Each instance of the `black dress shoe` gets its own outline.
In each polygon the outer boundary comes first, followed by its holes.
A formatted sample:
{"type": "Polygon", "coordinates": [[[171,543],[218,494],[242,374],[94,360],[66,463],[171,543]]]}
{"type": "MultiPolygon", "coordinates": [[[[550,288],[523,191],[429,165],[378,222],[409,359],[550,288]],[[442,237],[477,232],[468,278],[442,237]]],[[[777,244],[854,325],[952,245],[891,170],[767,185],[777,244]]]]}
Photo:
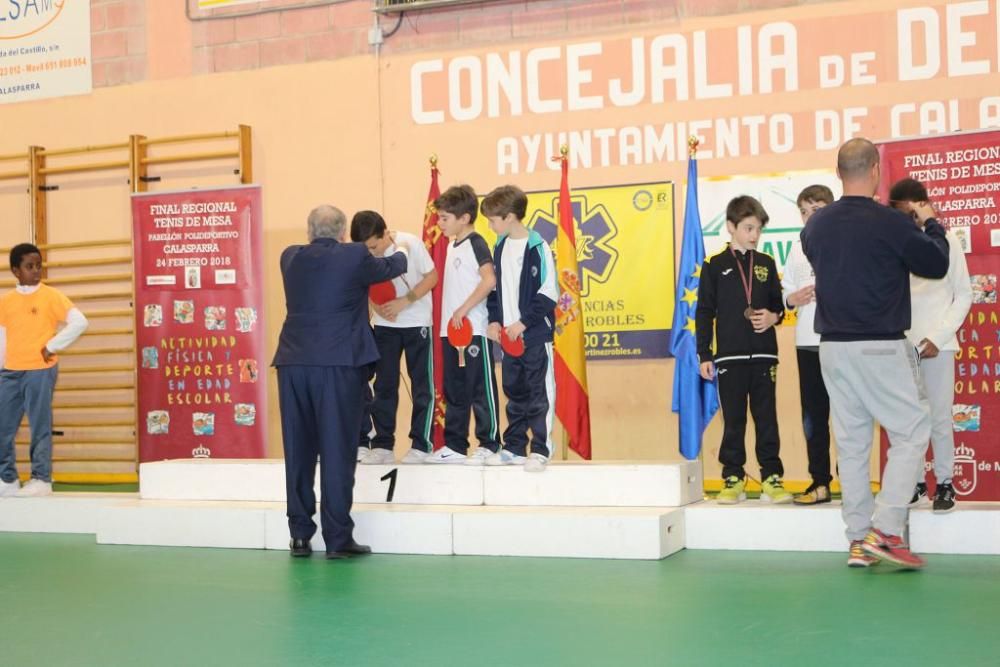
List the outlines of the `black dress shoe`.
{"type": "Polygon", "coordinates": [[[312,548],[309,540],[300,538],[293,538],[290,542],[291,557],[309,557],[312,553],[312,548]]]}
{"type": "Polygon", "coordinates": [[[342,559],[371,554],[371,548],[366,545],[361,545],[352,540],[348,544],[335,551],[326,551],[326,559],[342,559]]]}

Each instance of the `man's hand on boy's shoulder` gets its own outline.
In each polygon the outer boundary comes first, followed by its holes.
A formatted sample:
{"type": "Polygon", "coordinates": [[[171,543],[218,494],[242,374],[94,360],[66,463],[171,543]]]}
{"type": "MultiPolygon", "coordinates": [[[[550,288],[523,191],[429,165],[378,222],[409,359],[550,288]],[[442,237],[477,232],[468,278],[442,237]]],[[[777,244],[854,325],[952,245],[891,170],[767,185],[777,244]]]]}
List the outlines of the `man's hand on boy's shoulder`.
{"type": "Polygon", "coordinates": [[[411,251],[409,240],[398,236],[397,231],[389,231],[388,233],[392,242],[396,247],[397,251],[401,251],[407,254],[411,251]]]}

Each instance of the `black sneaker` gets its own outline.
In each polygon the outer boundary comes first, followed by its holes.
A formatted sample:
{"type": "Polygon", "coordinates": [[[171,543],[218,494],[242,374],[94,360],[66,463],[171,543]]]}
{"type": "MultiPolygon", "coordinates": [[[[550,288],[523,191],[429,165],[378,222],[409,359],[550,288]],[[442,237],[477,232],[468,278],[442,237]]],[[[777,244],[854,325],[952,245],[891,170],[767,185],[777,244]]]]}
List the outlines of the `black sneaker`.
{"type": "Polygon", "coordinates": [[[909,507],[915,507],[924,503],[928,498],[926,483],[922,482],[917,484],[912,498],[909,504],[909,507]]]}
{"type": "Polygon", "coordinates": [[[941,514],[951,512],[955,507],[955,500],[956,494],[951,483],[937,484],[935,495],[933,502],[933,512],[941,514]]]}

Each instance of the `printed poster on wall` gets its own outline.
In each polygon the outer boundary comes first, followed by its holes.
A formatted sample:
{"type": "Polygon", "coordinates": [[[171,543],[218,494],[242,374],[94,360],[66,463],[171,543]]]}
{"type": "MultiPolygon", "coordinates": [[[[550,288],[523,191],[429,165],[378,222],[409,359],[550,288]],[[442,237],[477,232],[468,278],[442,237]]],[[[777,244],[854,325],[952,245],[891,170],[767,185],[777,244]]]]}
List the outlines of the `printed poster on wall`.
{"type": "MultiPolygon", "coordinates": [[[[664,358],[669,356],[669,342],[673,311],[675,273],[673,184],[669,182],[571,189],[572,208],[576,227],[577,257],[580,270],[585,342],[587,360],[664,358]]],[[[540,234],[550,245],[554,244],[559,221],[559,190],[529,193],[525,224],[540,234]]],[[[493,248],[496,239],[484,216],[478,216],[475,228],[493,248]]]]}
{"type": "Polygon", "coordinates": [[[219,189],[135,194],[132,199],[139,418],[138,437],[140,461],[186,458],[258,458],[266,455],[266,382],[260,371],[267,365],[262,315],[263,287],[259,261],[263,248],[261,191],[259,185],[219,189]]]}
{"type": "MultiPolygon", "coordinates": [[[[955,361],[955,395],[953,409],[955,455],[953,484],[959,500],[1000,501],[1000,440],[996,436],[1000,423],[1000,315],[998,308],[996,289],[1000,265],[1000,131],[983,131],[885,143],[880,146],[882,179],[879,195],[886,201],[890,185],[903,177],[911,177],[924,183],[941,222],[958,237],[964,251],[972,284],[973,302],[970,312],[958,333],[959,349],[955,361]]],[[[929,448],[926,468],[931,479],[933,451],[929,448]]],[[[886,438],[882,436],[882,465],[884,469],[886,438]]]]}
{"type": "Polygon", "coordinates": [[[11,0],[0,5],[0,104],[89,93],[92,89],[90,0],[11,0]]]}

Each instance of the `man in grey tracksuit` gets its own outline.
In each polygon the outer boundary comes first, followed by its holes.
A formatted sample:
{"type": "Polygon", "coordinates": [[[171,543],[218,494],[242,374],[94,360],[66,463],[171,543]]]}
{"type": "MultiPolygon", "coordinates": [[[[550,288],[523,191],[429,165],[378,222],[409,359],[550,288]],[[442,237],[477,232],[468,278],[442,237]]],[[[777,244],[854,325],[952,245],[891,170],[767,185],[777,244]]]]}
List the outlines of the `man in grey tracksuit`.
{"type": "Polygon", "coordinates": [[[930,436],[929,406],[920,380],[917,354],[903,334],[911,325],[909,274],[939,279],[949,270],[948,245],[943,228],[932,220],[921,231],[906,215],[873,200],[880,178],[878,151],[870,141],[858,138],[846,142],[839,150],[837,172],[843,183],[844,197],[814,214],[801,234],[803,249],[815,271],[817,312],[814,326],[821,336],[820,355],[823,376],[830,395],[843,498],[843,514],[852,547],[848,565],[865,566],[883,559],[908,568],[922,567],[924,561],[910,552],[903,538],[909,502],[923,463],[930,436]],[[871,496],[869,468],[875,420],[889,433],[890,447],[878,499],[871,496]]]}

